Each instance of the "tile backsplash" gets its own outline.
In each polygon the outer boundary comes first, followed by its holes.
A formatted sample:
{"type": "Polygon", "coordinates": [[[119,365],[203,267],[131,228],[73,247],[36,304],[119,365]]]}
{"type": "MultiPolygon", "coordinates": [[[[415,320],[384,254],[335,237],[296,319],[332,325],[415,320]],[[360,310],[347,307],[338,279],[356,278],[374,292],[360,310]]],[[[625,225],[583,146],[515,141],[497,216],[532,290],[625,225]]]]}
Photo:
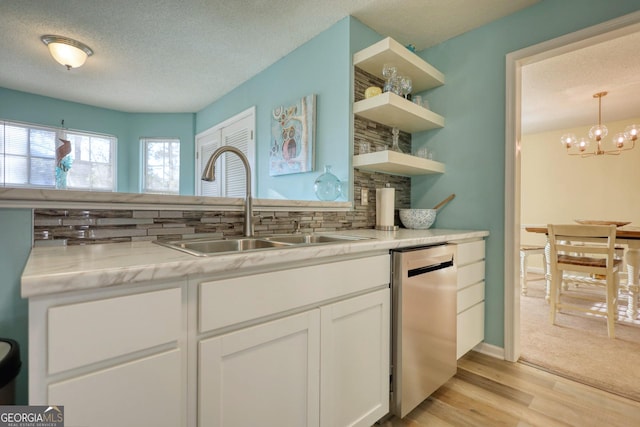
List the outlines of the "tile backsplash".
{"type": "MultiPolygon", "coordinates": [[[[182,238],[212,236],[243,236],[243,212],[133,210],[84,210],[34,209],[34,239],[41,244],[52,244],[56,243],[72,245],[137,241],[173,238],[182,238]]],[[[302,232],[333,231],[360,228],[371,228],[364,212],[356,210],[348,212],[258,212],[259,216],[254,220],[254,228],[256,235],[294,232],[298,223],[302,232]]]]}
{"type": "MultiPolygon", "coordinates": [[[[96,209],[87,210],[77,209],[34,209],[34,240],[38,245],[59,244],[75,245],[152,240],[167,238],[186,238],[196,236],[243,236],[244,213],[240,212],[217,211],[96,209]]],[[[388,182],[396,191],[396,209],[410,207],[411,178],[354,169],[354,209],[350,211],[326,212],[306,212],[256,211],[254,225],[256,235],[294,232],[298,223],[302,232],[335,231],[375,227],[375,189],[384,187],[388,182]],[[367,204],[362,205],[361,188],[369,189],[367,204]]],[[[354,120],[354,130],[353,153],[358,154],[359,142],[368,141],[373,150],[390,147],[392,139],[391,128],[356,116],[354,120]]],[[[354,97],[356,101],[363,99],[364,90],[370,86],[383,86],[382,80],[357,68],[355,74],[354,97]]],[[[411,135],[400,131],[399,146],[406,152],[411,152],[411,135]]],[[[400,223],[396,214],[396,224],[400,223]]]]}

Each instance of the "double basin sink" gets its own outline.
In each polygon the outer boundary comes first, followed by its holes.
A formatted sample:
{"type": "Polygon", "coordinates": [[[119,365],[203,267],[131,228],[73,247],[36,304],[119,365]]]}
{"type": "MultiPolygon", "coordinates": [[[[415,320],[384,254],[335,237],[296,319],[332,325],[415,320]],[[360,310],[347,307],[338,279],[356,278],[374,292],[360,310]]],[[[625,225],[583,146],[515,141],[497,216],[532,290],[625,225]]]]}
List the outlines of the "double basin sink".
{"type": "Polygon", "coordinates": [[[369,238],[343,235],[324,235],[303,233],[297,234],[276,235],[260,237],[216,238],[201,238],[161,241],[157,239],[154,243],[198,256],[206,256],[269,249],[306,246],[312,245],[366,240],[369,238]]]}

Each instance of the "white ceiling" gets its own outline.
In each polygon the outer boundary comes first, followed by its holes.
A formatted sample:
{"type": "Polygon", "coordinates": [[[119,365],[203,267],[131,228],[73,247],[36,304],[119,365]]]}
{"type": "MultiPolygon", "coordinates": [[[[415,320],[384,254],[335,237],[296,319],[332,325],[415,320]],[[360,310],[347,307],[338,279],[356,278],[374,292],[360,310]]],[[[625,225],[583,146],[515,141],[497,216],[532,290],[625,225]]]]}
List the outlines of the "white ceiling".
{"type": "Polygon", "coordinates": [[[8,88],[128,112],[197,112],[348,15],[352,15],[381,34],[393,37],[404,44],[412,43],[421,50],[534,4],[540,0],[209,0],[1,0],[0,5],[0,59],[0,87],[8,88]],[[79,40],[92,48],[95,53],[83,67],[69,71],[53,61],[40,37],[45,34],[61,35],[79,40]]]}
{"type": "MultiPolygon", "coordinates": [[[[412,43],[421,50],[534,4],[540,0],[172,0],[118,0],[98,1],[76,0],[1,0],[0,5],[0,59],[0,87],[8,88],[128,112],[197,112],[346,16],[352,15],[381,34],[391,36],[404,44],[412,43]],[[69,71],[52,60],[39,37],[44,34],[57,34],[77,39],[89,45],[96,52],[82,68],[69,71]]],[[[640,39],[639,31],[606,42],[534,63],[523,68],[522,107],[522,131],[528,133],[591,124],[597,120],[597,102],[591,94],[605,90],[610,94],[603,99],[603,122],[640,116],[640,39]]]]}
{"type": "MultiPolygon", "coordinates": [[[[607,95],[602,98],[602,123],[640,117],[640,57],[639,53],[640,39],[640,25],[636,25],[598,38],[597,43],[524,66],[522,70],[522,133],[527,134],[582,126],[586,126],[584,137],[590,127],[598,122],[598,101],[592,97],[595,93],[607,91],[607,95]],[[608,41],[598,41],[604,37],[608,41]]],[[[609,129],[610,134],[616,129],[609,129]]]]}

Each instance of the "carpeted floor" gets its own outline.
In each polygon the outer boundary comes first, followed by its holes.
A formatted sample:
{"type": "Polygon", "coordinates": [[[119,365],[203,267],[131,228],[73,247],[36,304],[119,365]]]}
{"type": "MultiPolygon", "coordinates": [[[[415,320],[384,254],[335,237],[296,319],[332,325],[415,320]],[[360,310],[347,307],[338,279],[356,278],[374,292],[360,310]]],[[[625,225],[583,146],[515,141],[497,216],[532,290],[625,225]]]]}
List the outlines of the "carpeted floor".
{"type": "MultiPolygon", "coordinates": [[[[616,323],[616,339],[607,338],[606,319],[578,313],[558,313],[555,326],[549,323],[549,305],[544,301],[545,283],[541,275],[530,274],[530,278],[527,296],[521,296],[521,362],[527,363],[562,376],[636,400],[640,402],[640,318],[633,321],[624,320],[616,323]]],[[[621,319],[626,308],[626,299],[620,307],[621,319]]]]}

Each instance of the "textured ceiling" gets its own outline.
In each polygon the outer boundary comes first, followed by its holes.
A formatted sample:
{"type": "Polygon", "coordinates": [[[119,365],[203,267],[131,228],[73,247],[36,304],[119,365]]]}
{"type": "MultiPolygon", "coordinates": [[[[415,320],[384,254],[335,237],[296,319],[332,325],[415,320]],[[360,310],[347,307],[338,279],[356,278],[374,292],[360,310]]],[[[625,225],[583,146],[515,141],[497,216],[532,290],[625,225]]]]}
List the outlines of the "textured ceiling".
{"type": "MultiPolygon", "coordinates": [[[[128,112],[195,112],[205,107],[346,16],[352,15],[381,34],[392,36],[403,44],[412,43],[421,50],[534,4],[539,0],[174,0],[117,0],[99,1],[77,0],[0,0],[0,59],[0,87],[8,88],[128,112]],[[94,49],[95,53],[82,68],[69,71],[52,60],[39,37],[44,34],[59,34],[80,40],[94,49]]],[[[603,100],[603,122],[640,116],[640,31],[635,32],[525,66],[522,75],[522,132],[529,133],[593,124],[597,119],[597,102],[591,95],[604,90],[610,92],[603,100]]]]}
{"type": "Polygon", "coordinates": [[[211,103],[346,16],[351,14],[381,34],[391,36],[404,44],[412,43],[421,50],[534,4],[537,0],[182,0],[0,0],[0,7],[0,86],[7,88],[128,112],[196,112],[211,103]],[[95,53],[83,67],[69,71],[53,62],[40,38],[44,34],[62,35],[79,40],[91,47],[95,53]]]}
{"type": "MultiPolygon", "coordinates": [[[[635,25],[624,31],[622,35],[579,49],[524,66],[522,70],[522,134],[528,134],[580,126],[584,125],[588,127],[597,123],[598,117],[598,100],[593,98],[593,94],[604,91],[609,92],[602,100],[602,121],[605,126],[607,122],[640,117],[640,25],[635,25]]],[[[609,129],[610,134],[616,129],[609,129]]]]}

